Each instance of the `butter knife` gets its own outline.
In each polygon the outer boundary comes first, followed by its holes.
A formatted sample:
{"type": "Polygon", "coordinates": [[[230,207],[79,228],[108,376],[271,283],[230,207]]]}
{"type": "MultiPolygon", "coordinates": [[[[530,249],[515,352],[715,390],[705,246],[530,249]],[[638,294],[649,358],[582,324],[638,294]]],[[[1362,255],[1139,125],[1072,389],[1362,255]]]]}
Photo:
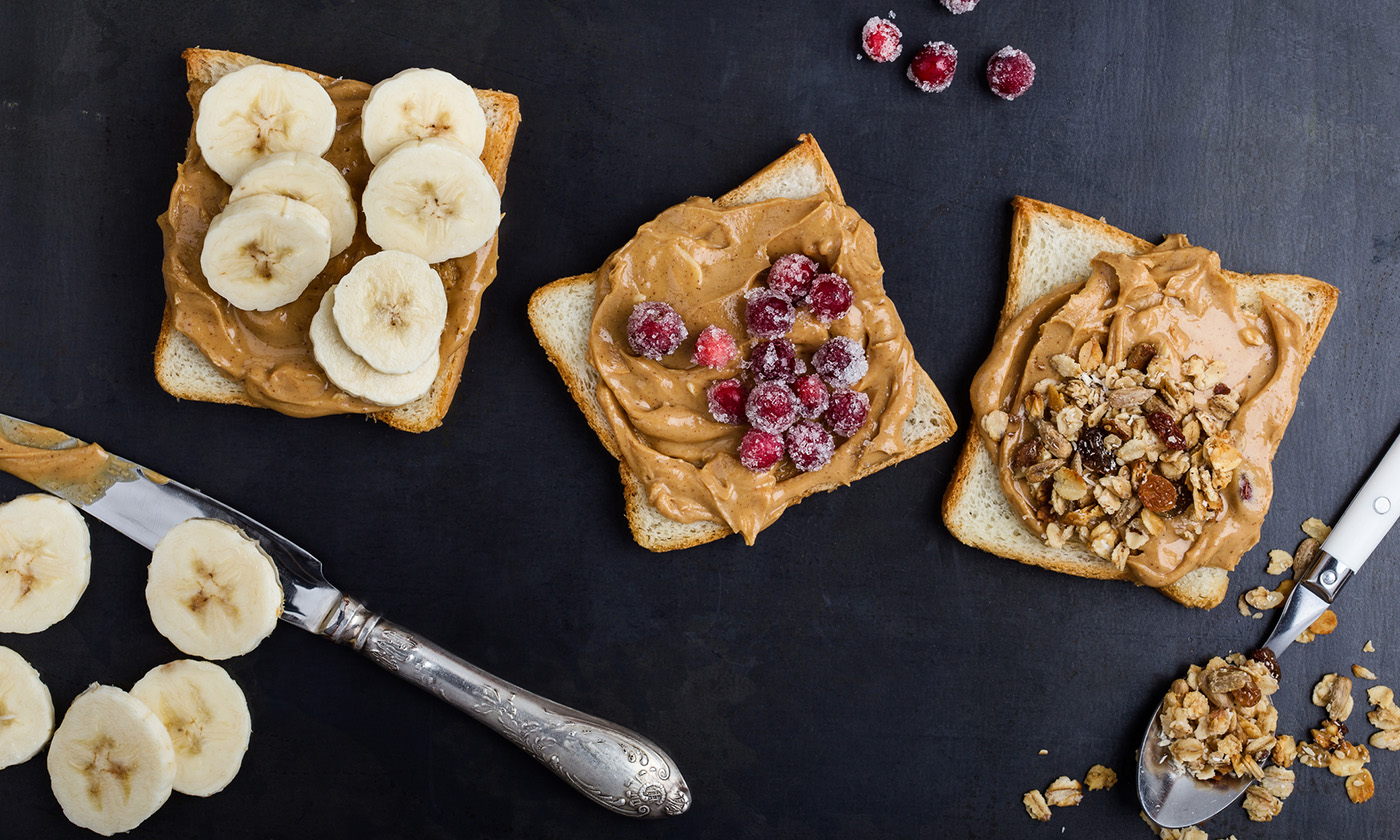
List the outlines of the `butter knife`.
{"type": "Polygon", "coordinates": [[[387,620],[326,581],[318,558],[255,520],[194,489],[58,431],[0,414],[0,468],[64,499],[149,549],[174,526],[193,517],[211,518],[229,522],[260,543],[277,566],[285,599],[281,621],[356,649],[387,670],[455,706],[527,752],[591,800],[616,813],[634,817],[655,818],[685,813],[691,802],[691,792],[671,758],[654,743],[631,730],[561,705],[518,687],[460,659],[434,643],[387,620]]]}

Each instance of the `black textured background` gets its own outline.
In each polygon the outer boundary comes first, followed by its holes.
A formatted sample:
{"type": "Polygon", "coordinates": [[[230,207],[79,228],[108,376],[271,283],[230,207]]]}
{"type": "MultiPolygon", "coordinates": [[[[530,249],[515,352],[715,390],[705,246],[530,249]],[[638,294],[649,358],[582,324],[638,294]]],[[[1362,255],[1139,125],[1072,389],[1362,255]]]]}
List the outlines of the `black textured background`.
{"type": "MultiPolygon", "coordinates": [[[[1305,516],[1334,518],[1400,418],[1396,377],[1400,8],[1383,3],[988,0],[956,19],[931,0],[895,4],[908,43],[947,39],[960,50],[961,69],[946,94],[920,95],[895,66],[856,60],[859,25],[888,5],[791,2],[333,2],[80,2],[4,3],[0,25],[0,410],[61,428],[195,485],[278,528],[324,559],[332,582],[503,677],[651,735],[679,761],[696,797],[690,814],[662,823],[633,823],[591,805],[514,747],[351,652],[284,626],[252,654],[226,663],[250,698],[256,733],[239,778],[211,800],[176,796],[133,837],[1146,837],[1132,786],[1134,748],[1157,695],[1186,663],[1261,641],[1267,623],[1240,617],[1234,598],[1264,580],[1265,548],[1296,546],[1305,516]],[[1276,465],[1278,493],[1259,548],[1244,558],[1221,608],[1190,612],[1148,590],[1060,576],[966,549],[948,536],[937,510],[963,436],[924,456],[791,510],[750,549],[735,539],[658,557],[636,548],[625,527],[616,472],[537,345],[524,316],[528,294],[551,279],[592,270],[642,222],[691,194],[721,194],[789,147],[803,130],[820,139],[851,202],[877,230],[889,288],[922,361],[965,425],[969,382],[988,347],[1003,293],[1011,195],[1022,193],[1092,214],[1148,238],[1180,230],[1237,270],[1303,272],[1341,287],[1341,305],[1308,375],[1276,465]],[[222,47],[372,83],[409,66],[434,66],[521,97],[524,118],[509,173],[498,282],[489,289],[455,404],[441,429],[416,437],[352,417],[297,421],[263,410],[174,401],[155,384],[150,366],[163,303],[157,226],[189,129],[181,48],[222,47]],[[1099,762],[1115,767],[1124,781],[1039,826],[1022,811],[1021,793],[1099,762]],[[986,59],[1007,42],[1027,50],[1039,66],[1036,86],[1012,104],[993,97],[982,78],[986,59]]],[[[93,525],[93,583],[72,617],[41,635],[0,637],[38,666],[61,710],[92,680],[128,687],[149,668],[180,654],[152,629],[142,598],[146,552],[104,526],[93,525]]],[[[1305,697],[1316,677],[1363,661],[1393,685],[1400,676],[1395,537],[1346,592],[1337,633],[1286,654],[1282,728],[1300,735],[1320,717],[1305,697]]],[[[1376,751],[1376,799],[1354,807],[1330,773],[1300,767],[1297,791],[1271,826],[1251,825],[1237,807],[1211,823],[1211,837],[1389,837],[1400,820],[1400,756],[1376,751]]],[[[0,772],[0,838],[85,836],[62,819],[40,759],[0,772]]],[[[0,474],[0,498],[27,488],[0,474]]]]}

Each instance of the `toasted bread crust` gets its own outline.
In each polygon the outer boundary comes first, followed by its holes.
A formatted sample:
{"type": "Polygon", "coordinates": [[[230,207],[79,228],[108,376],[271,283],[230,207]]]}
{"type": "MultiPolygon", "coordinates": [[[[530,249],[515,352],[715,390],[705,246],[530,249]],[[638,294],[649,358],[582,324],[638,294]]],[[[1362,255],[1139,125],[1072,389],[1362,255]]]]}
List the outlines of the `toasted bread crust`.
{"type": "MultiPolygon", "coordinates": [[[[162,388],[177,398],[258,407],[239,384],[203,359],[204,368],[193,373],[185,367],[199,360],[189,352],[194,344],[175,329],[172,309],[167,302],[155,351],[155,376],[162,388]]],[[[428,394],[407,405],[375,412],[367,415],[402,431],[425,432],[440,425],[454,398],[475,323],[469,325],[467,340],[443,363],[428,394]]],[[[511,94],[489,90],[475,90],[488,115],[486,144],[481,158],[500,191],[504,192],[507,170],[521,118],[518,98],[511,94]]],[[[307,74],[326,84],[334,78],[287,64],[278,64],[231,51],[190,48],[183,51],[188,83],[211,83],[230,72],[255,64],[270,64],[307,74]]],[[[492,235],[490,256],[485,269],[495,275],[499,241],[498,232],[492,235]]],[[[193,124],[187,146],[187,163],[196,153],[193,124]]],[[[189,93],[191,108],[196,106],[193,89],[189,93]]],[[[167,217],[164,213],[159,220],[164,228],[167,217]]]]}
{"type": "MultiPolygon", "coordinates": [[[[993,554],[1059,572],[1093,579],[1131,580],[1108,561],[1081,547],[1051,548],[1016,521],[1017,535],[996,534],[975,525],[973,512],[975,488],[989,480],[996,481],[995,466],[975,428],[969,430],[941,507],[946,526],[960,541],[993,554]]],[[[1035,224],[1053,222],[1097,238],[1117,243],[1123,253],[1142,253],[1152,247],[1150,243],[1101,221],[1052,204],[1018,196],[1013,199],[1012,246],[1008,269],[1008,284],[998,332],[1030,302],[1023,284],[1030,273],[1028,246],[1035,224]]],[[[1304,347],[1304,374],[1335,310],[1338,296],[1337,288],[1313,278],[1287,274],[1244,274],[1227,270],[1222,272],[1233,282],[1243,304],[1272,289],[1289,288],[1315,305],[1307,320],[1308,332],[1304,347]]],[[[1228,585],[1228,569],[1207,567],[1196,569],[1159,591],[1187,607],[1211,608],[1223,601],[1228,585]]],[[[996,514],[1003,520],[1016,518],[998,487],[995,496],[996,514]]]]}

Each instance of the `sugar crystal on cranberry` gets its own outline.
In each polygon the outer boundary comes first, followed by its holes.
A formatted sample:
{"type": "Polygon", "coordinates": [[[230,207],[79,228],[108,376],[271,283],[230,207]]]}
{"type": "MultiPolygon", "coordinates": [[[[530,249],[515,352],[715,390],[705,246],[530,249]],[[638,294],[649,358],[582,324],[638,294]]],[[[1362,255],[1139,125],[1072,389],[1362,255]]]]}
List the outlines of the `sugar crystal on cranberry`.
{"type": "Polygon", "coordinates": [[[822,379],[834,387],[844,387],[849,386],[860,380],[868,370],[868,363],[864,349],[857,341],[845,336],[835,336],[822,345],[813,356],[813,367],[822,379]]]}
{"type": "Polygon", "coordinates": [[[792,329],[796,315],[796,310],[788,296],[774,289],[756,288],[746,294],[745,316],[748,329],[751,334],[760,338],[777,338],[785,335],[792,329]]]}
{"type": "Polygon", "coordinates": [[[806,365],[797,355],[796,348],[792,341],[785,337],[757,342],[750,351],[749,367],[755,378],[760,381],[772,381],[791,382],[800,374],[806,371],[806,365]]]}
{"type": "Polygon", "coordinates": [[[764,472],[770,469],[782,459],[784,454],[783,440],[780,435],[750,428],[744,435],[739,446],[739,457],[742,465],[753,472],[764,472]]]}
{"type": "Polygon", "coordinates": [[[803,420],[790,427],[785,435],[787,454],[799,471],[808,472],[821,468],[829,462],[834,452],[834,441],[830,433],[821,425],[811,420],[803,420]]]}
{"type": "Polygon", "coordinates": [[[957,50],[945,41],[929,42],[915,54],[907,70],[907,76],[922,92],[931,93],[942,92],[948,88],[954,77],[957,65],[957,50]]]}
{"type": "Polygon", "coordinates": [[[865,423],[868,418],[870,403],[870,398],[863,392],[844,389],[832,392],[830,399],[830,404],[824,417],[834,433],[846,437],[854,435],[865,423]]]}
{"type": "Polygon", "coordinates": [[[870,58],[878,63],[885,63],[896,59],[902,50],[901,40],[902,34],[899,28],[890,20],[873,16],[863,26],[861,36],[863,50],[870,58]]]}
{"type": "Polygon", "coordinates": [[[989,61],[987,68],[987,77],[989,85],[994,93],[1003,99],[1013,100],[1027,91],[1035,79],[1035,65],[1026,53],[1008,45],[997,52],[989,61]]]}
{"type": "Polygon", "coordinates": [[[738,378],[719,380],[707,388],[707,402],[712,417],[718,422],[737,425],[743,423],[745,419],[744,412],[747,390],[738,378]]]}
{"type": "Polygon", "coordinates": [[[807,374],[798,377],[793,384],[794,392],[798,399],[800,416],[809,419],[819,418],[826,410],[829,403],[829,390],[818,374],[807,374]]]}
{"type": "Polygon", "coordinates": [[[688,332],[679,314],[667,303],[656,301],[646,301],[635,306],[627,321],[627,331],[630,348],[637,354],[658,361],[678,349],[687,336],[688,332]]]}
{"type": "Polygon", "coordinates": [[[776,434],[781,434],[797,420],[798,402],[790,386],[781,382],[766,382],[755,385],[748,395],[745,405],[745,413],[750,423],[759,430],[776,434]]]}
{"type": "Polygon", "coordinates": [[[853,292],[848,282],[837,274],[826,273],[818,275],[813,281],[807,300],[808,307],[814,317],[823,323],[830,323],[844,316],[853,302],[853,292]]]}
{"type": "Polygon", "coordinates": [[[712,325],[705,328],[697,338],[692,356],[692,363],[717,370],[721,370],[729,366],[739,355],[736,341],[728,331],[716,325],[712,325]]]}
{"type": "Polygon", "coordinates": [[[820,271],[816,261],[800,253],[792,253],[780,257],[772,263],[768,275],[768,286],[785,294],[795,301],[805,297],[810,289],[813,280],[820,271]]]}

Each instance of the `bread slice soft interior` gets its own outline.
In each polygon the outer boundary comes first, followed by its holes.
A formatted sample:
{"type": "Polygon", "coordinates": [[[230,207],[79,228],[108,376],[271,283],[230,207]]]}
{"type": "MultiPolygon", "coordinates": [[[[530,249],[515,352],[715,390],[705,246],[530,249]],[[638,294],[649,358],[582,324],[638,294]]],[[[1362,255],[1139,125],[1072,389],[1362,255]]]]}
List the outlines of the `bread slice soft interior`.
{"type": "MultiPolygon", "coordinates": [[[[1013,201],[1014,214],[1007,290],[998,331],[1029,304],[1055,288],[1085,280],[1091,273],[1091,260],[1101,252],[1140,254],[1152,247],[1150,243],[1099,220],[1047,203],[1017,196],[1013,201]]],[[[976,428],[971,428],[943,504],[944,521],[952,533],[964,543],[997,555],[1060,572],[1092,578],[1129,580],[1113,564],[1079,545],[1051,548],[1021,522],[1002,491],[996,466],[976,428]]],[[[1324,282],[1299,275],[1273,274],[1242,274],[1226,270],[1243,309],[1261,312],[1260,296],[1265,293],[1291,308],[1307,323],[1304,370],[1311,359],[1336,306],[1338,290],[1324,282]]],[[[1222,602],[1228,587],[1227,569],[1202,566],[1159,591],[1187,607],[1210,608],[1222,602]]]]}
{"type": "MultiPolygon", "coordinates": [[[[155,375],[161,387],[177,398],[236,405],[255,406],[241,384],[212,365],[197,344],[176,329],[172,311],[167,304],[155,352],[155,375]]],[[[464,342],[442,365],[429,392],[413,402],[367,415],[404,431],[420,432],[439,427],[453,400],[470,342],[464,342]]],[[[486,116],[486,140],[481,159],[500,190],[504,192],[507,170],[521,116],[518,98],[513,95],[491,90],[474,89],[486,116]]],[[[183,53],[192,97],[194,83],[211,84],[227,74],[254,64],[275,64],[254,57],[230,51],[190,48],[183,53]]],[[[486,269],[493,277],[496,269],[498,234],[493,234],[486,269]]],[[[288,65],[276,65],[306,73],[324,84],[333,81],[331,77],[288,65]]],[[[197,155],[192,121],[191,133],[188,141],[186,165],[197,155]]]]}
{"type": "MultiPolygon", "coordinates": [[[[588,346],[597,286],[596,273],[560,279],[536,291],[529,302],[529,318],[535,333],[588,422],[610,453],[620,459],[619,448],[595,394],[600,376],[588,360],[588,346]]],[[[826,191],[839,201],[844,201],[837,179],[815,139],[803,134],[798,145],[730,192],[715,201],[722,207],[740,206],[776,198],[804,198],[826,191]]],[[[725,524],[712,522],[681,523],[664,516],[650,502],[643,486],[624,463],[619,463],[628,523],[638,544],[655,552],[686,548],[715,540],[733,533],[725,524]]],[[[856,479],[932,448],[952,435],[956,428],[950,409],[926,372],[920,366],[915,374],[919,385],[916,401],[902,429],[906,448],[899,456],[856,475],[856,479]]],[[[814,487],[811,492],[831,490],[840,485],[834,483],[814,487]]]]}

